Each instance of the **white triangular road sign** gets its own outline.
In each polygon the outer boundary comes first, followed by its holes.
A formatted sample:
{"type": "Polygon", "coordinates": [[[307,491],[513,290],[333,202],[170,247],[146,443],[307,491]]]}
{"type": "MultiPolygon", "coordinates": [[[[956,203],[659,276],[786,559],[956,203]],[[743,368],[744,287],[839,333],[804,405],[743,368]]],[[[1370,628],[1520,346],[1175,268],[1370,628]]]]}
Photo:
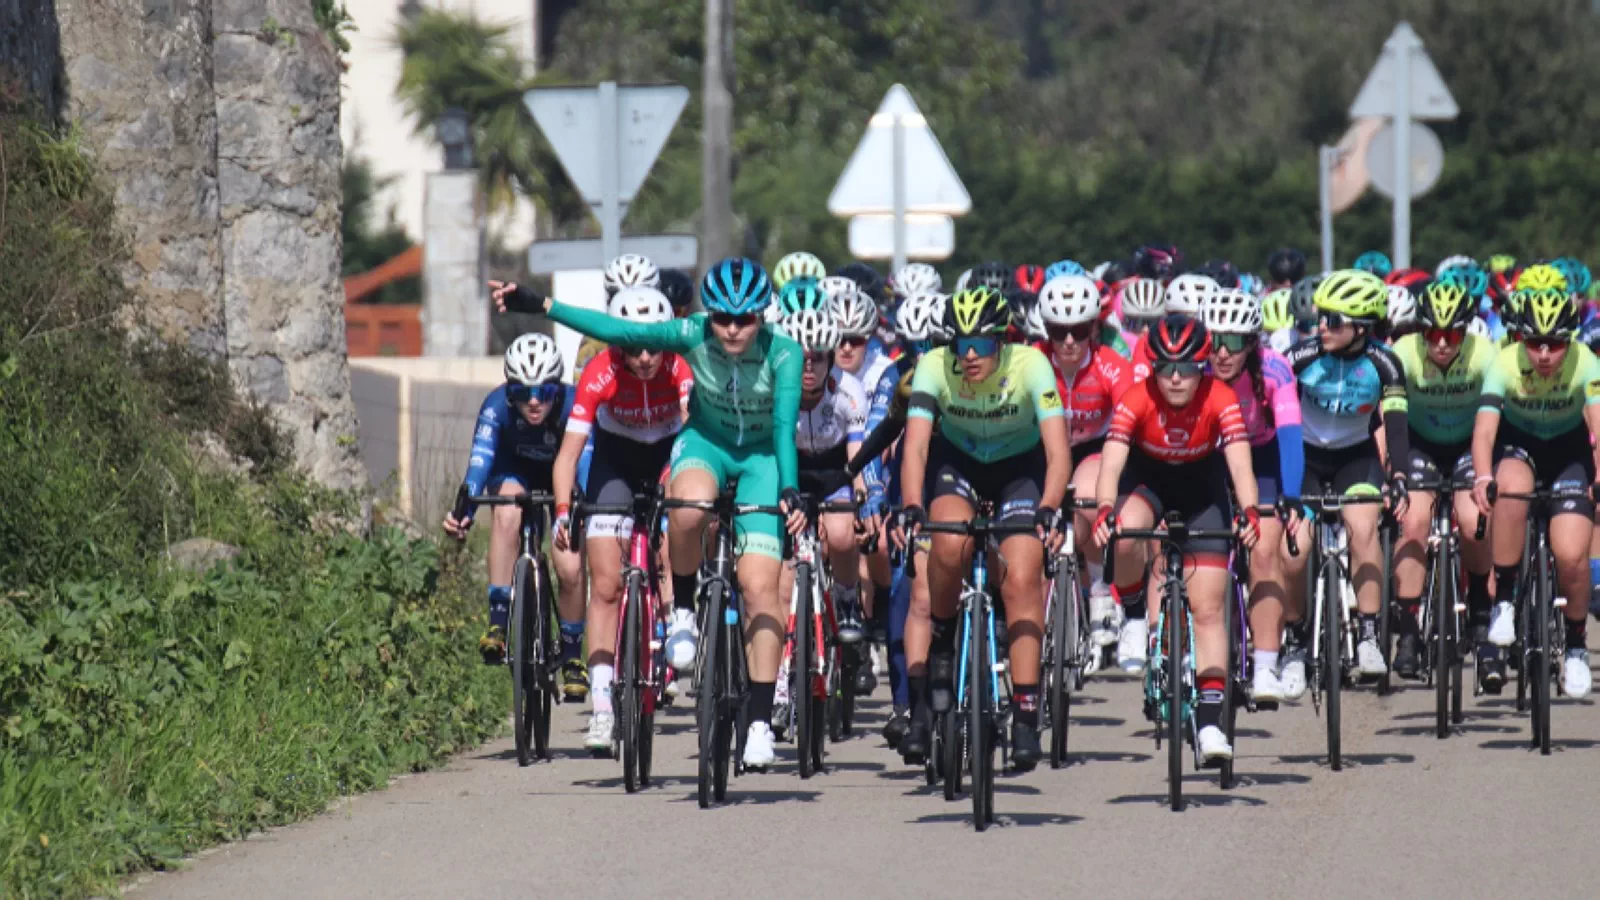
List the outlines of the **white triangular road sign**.
{"type": "MultiPolygon", "coordinates": [[[[548,140],[572,182],[590,204],[599,204],[602,198],[600,92],[595,86],[536,88],[524,94],[525,104],[548,140]]],[[[624,206],[636,195],[690,97],[688,88],[677,85],[617,87],[617,122],[616,126],[619,200],[624,206]]]]}
{"type": "Polygon", "coordinates": [[[1407,61],[1409,73],[1410,118],[1422,120],[1452,120],[1459,114],[1459,108],[1419,38],[1408,23],[1401,22],[1386,41],[1377,64],[1368,76],[1350,109],[1351,118],[1372,116],[1391,117],[1395,115],[1396,80],[1403,60],[1407,61]]]}
{"type": "Polygon", "coordinates": [[[971,210],[971,198],[908,91],[898,83],[888,90],[830,195],[827,208],[838,216],[894,212],[894,128],[897,117],[903,132],[905,175],[905,208],[908,213],[963,215],[971,210]]]}

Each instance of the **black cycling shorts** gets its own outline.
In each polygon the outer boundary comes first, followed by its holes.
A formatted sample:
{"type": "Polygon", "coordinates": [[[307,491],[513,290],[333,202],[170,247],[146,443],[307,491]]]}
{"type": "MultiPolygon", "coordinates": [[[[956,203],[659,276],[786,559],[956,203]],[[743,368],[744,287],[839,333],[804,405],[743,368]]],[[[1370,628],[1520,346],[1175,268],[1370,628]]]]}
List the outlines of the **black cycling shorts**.
{"type": "MultiPolygon", "coordinates": [[[[1180,514],[1190,529],[1208,531],[1228,530],[1230,526],[1232,505],[1228,490],[1226,467],[1220,452],[1195,463],[1173,464],[1154,460],[1135,450],[1131,451],[1118,485],[1119,500],[1117,510],[1119,514],[1128,497],[1136,494],[1153,508],[1158,525],[1168,510],[1180,514]]],[[[1184,540],[1181,546],[1184,553],[1196,556],[1199,563],[1221,566],[1226,565],[1232,544],[1226,539],[1191,539],[1184,540]]]]}
{"type": "Polygon", "coordinates": [[[1302,488],[1302,496],[1333,494],[1339,496],[1350,495],[1356,487],[1366,487],[1370,490],[1353,492],[1374,495],[1380,491],[1384,483],[1384,476],[1375,443],[1368,443],[1334,450],[1310,446],[1305,447],[1305,470],[1302,488]]]}
{"type": "Polygon", "coordinates": [[[1469,445],[1465,443],[1458,445],[1439,445],[1421,438],[1413,431],[1410,436],[1410,461],[1406,470],[1407,476],[1413,487],[1425,481],[1435,481],[1441,478],[1449,478],[1470,483],[1473,475],[1469,445]]]}
{"type": "Polygon", "coordinates": [[[1106,439],[1104,435],[1099,437],[1092,438],[1070,447],[1072,463],[1075,468],[1088,458],[1101,454],[1106,439]]]}
{"type": "MultiPolygon", "coordinates": [[[[643,443],[596,430],[585,493],[586,503],[602,505],[631,505],[635,493],[649,493],[659,483],[666,468],[675,437],[668,437],[654,443],[643,443]]],[[[614,537],[625,540],[632,536],[632,515],[601,514],[588,517],[585,532],[587,537],[614,537]]]]}
{"type": "Polygon", "coordinates": [[[992,521],[997,524],[1013,524],[1032,521],[1042,495],[1046,464],[1042,444],[1020,454],[991,462],[981,462],[962,452],[940,436],[935,435],[930,440],[925,492],[931,505],[937,498],[948,495],[959,496],[975,506],[985,499],[997,506],[992,521]]]}
{"type": "Polygon", "coordinates": [[[1257,483],[1259,505],[1271,506],[1276,504],[1281,493],[1281,468],[1278,444],[1276,440],[1265,445],[1251,448],[1252,466],[1257,483]]]}
{"type": "MultiPolygon", "coordinates": [[[[1496,464],[1507,458],[1522,460],[1533,469],[1537,483],[1551,490],[1578,490],[1592,484],[1595,478],[1592,450],[1587,429],[1580,428],[1548,441],[1536,438],[1501,421],[1494,458],[1496,464]]],[[[1551,515],[1576,514],[1592,518],[1595,504],[1586,499],[1564,499],[1551,509],[1551,515]]]]}

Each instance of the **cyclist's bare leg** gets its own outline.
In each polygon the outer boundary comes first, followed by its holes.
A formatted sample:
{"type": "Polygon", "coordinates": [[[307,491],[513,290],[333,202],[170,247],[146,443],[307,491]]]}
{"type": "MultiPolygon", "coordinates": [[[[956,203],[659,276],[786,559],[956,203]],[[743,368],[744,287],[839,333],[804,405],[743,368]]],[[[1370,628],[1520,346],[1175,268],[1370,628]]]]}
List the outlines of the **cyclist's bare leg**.
{"type": "Polygon", "coordinates": [[[1040,682],[1040,665],[1044,618],[1043,585],[1043,545],[1034,535],[1014,535],[1000,542],[1000,554],[1005,562],[1001,593],[1005,601],[1012,679],[1016,685],[1037,686],[1040,682]]]}
{"type": "Polygon", "coordinates": [[[755,682],[772,683],[776,681],[786,629],[787,611],[787,597],[780,603],[778,586],[782,564],[779,560],[757,553],[747,553],[740,556],[737,563],[737,575],[743,600],[750,679],[755,682]]]}
{"type": "Polygon", "coordinates": [[[928,554],[925,550],[916,551],[915,564],[915,577],[912,582],[910,602],[904,635],[907,671],[910,677],[925,677],[927,673],[926,667],[931,639],[931,615],[930,595],[927,578],[928,554]]]}
{"type": "MultiPolygon", "coordinates": [[[[702,535],[712,518],[711,512],[694,509],[669,509],[668,543],[672,574],[679,576],[691,576],[697,572],[703,558],[702,535]]],[[[714,476],[709,472],[697,469],[684,469],[668,485],[668,498],[681,500],[715,501],[719,487],[714,476]]]]}
{"type": "Polygon", "coordinates": [[[550,556],[557,581],[557,605],[559,617],[562,622],[574,623],[583,621],[585,617],[585,596],[582,557],[572,549],[558,550],[552,546],[550,556]]]}
{"type": "Polygon", "coordinates": [[[614,665],[618,613],[624,589],[622,566],[626,544],[612,537],[595,537],[584,541],[590,581],[590,598],[586,630],[588,638],[588,661],[591,669],[597,665],[614,665]]]}
{"type": "MultiPolygon", "coordinates": [[[[927,559],[928,581],[930,593],[930,612],[933,618],[950,619],[956,615],[961,585],[972,555],[972,541],[964,536],[948,534],[933,534],[931,551],[927,559]]],[[[976,513],[972,504],[953,494],[935,498],[930,507],[930,518],[935,521],[971,521],[976,513]]]]}
{"type": "MultiPolygon", "coordinates": [[[[514,563],[519,553],[521,510],[514,506],[494,506],[493,510],[488,551],[488,582],[493,585],[510,585],[514,563]]],[[[518,482],[508,480],[500,484],[495,493],[499,496],[518,496],[527,492],[518,482]]]]}
{"type": "MultiPolygon", "coordinates": [[[[1120,595],[1125,595],[1143,581],[1148,560],[1148,541],[1118,540],[1115,545],[1114,566],[1114,585],[1120,595]]],[[[1118,527],[1132,530],[1145,530],[1154,526],[1155,513],[1146,500],[1136,494],[1125,495],[1116,514],[1118,527]]],[[[1148,609],[1154,610],[1156,606],[1152,605],[1148,609]]]]}
{"type": "Polygon", "coordinates": [[[1410,492],[1408,508],[1400,521],[1400,539],[1395,550],[1394,571],[1396,596],[1404,598],[1420,597],[1424,588],[1425,572],[1425,543],[1429,534],[1434,506],[1438,498],[1434,492],[1410,492]]]}
{"type": "MultiPolygon", "coordinates": [[[[1513,567],[1519,564],[1523,551],[1529,503],[1501,497],[1495,501],[1491,518],[1491,543],[1493,564],[1498,567],[1513,567]]],[[[1534,472],[1524,461],[1508,457],[1498,464],[1495,475],[1497,488],[1501,493],[1530,493],[1534,486],[1534,472]]]]}
{"type": "Polygon", "coordinates": [[[1378,504],[1358,504],[1347,506],[1342,510],[1351,559],[1351,579],[1357,598],[1358,612],[1367,615],[1375,615],[1379,612],[1382,600],[1381,585],[1383,566],[1378,530],[1381,508],[1378,504]]]}
{"type": "MultiPolygon", "coordinates": [[[[1312,526],[1309,518],[1301,517],[1294,529],[1285,529],[1284,538],[1278,545],[1279,585],[1283,593],[1284,618],[1287,623],[1298,623],[1304,619],[1304,584],[1306,561],[1309,555],[1312,537],[1312,526]],[[1292,533],[1298,553],[1289,554],[1288,537],[1292,533]]],[[[1252,566],[1256,559],[1252,556],[1252,566]]]]}
{"type": "Polygon", "coordinates": [[[1558,595],[1566,597],[1565,618],[1570,621],[1582,622],[1588,614],[1588,604],[1591,587],[1588,552],[1594,529],[1592,517],[1571,513],[1553,515],[1549,528],[1550,547],[1555,560],[1558,595]]]}
{"type": "Polygon", "coordinates": [[[860,554],[856,542],[854,529],[855,517],[853,513],[834,512],[821,514],[819,525],[820,536],[824,542],[835,584],[846,588],[859,583],[860,554]]]}
{"type": "Polygon", "coordinates": [[[1251,554],[1249,578],[1249,625],[1254,648],[1259,651],[1277,652],[1280,648],[1285,616],[1285,590],[1283,585],[1282,560],[1276,551],[1283,539],[1282,523],[1276,518],[1263,518],[1260,523],[1259,552],[1251,554]]]}
{"type": "MultiPolygon", "coordinates": [[[[1094,572],[1099,572],[1104,555],[1093,546],[1093,535],[1096,512],[1093,508],[1070,511],[1075,520],[1074,524],[1077,549],[1089,563],[1088,568],[1094,572]]],[[[1100,455],[1096,454],[1081,461],[1074,469],[1070,483],[1073,487],[1074,497],[1082,499],[1093,499],[1101,461],[1100,455]]]]}
{"type": "MultiPolygon", "coordinates": [[[[1185,565],[1185,587],[1194,624],[1197,675],[1208,677],[1225,677],[1227,657],[1227,638],[1223,620],[1223,604],[1228,581],[1228,570],[1221,566],[1199,566],[1185,565]]],[[[1158,565],[1152,575],[1149,594],[1151,607],[1155,608],[1163,601],[1165,580],[1164,568],[1158,565]]]]}

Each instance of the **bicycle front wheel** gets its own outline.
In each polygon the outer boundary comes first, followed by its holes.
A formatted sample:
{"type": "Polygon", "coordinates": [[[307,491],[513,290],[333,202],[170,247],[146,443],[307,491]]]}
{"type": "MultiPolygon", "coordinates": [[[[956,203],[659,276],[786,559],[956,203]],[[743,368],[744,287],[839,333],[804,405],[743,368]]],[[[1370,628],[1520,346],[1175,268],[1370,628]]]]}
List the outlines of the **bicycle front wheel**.
{"type": "Polygon", "coordinates": [[[638,789],[640,778],[641,721],[643,710],[641,691],[644,682],[641,647],[645,603],[642,587],[642,572],[630,571],[626,578],[624,601],[623,633],[617,657],[616,724],[622,759],[625,791],[631,794],[638,789]]]}
{"type": "Polygon", "coordinates": [[[1453,599],[1449,574],[1452,563],[1447,552],[1442,552],[1432,560],[1433,570],[1428,580],[1432,589],[1429,596],[1431,625],[1430,634],[1433,656],[1433,677],[1435,693],[1436,738],[1441,739],[1448,737],[1450,728],[1450,695],[1452,688],[1451,656],[1454,648],[1450,635],[1453,625],[1453,599]]]}
{"type": "Polygon", "coordinates": [[[992,686],[993,673],[987,626],[989,611],[986,603],[975,601],[974,619],[976,624],[970,631],[968,646],[969,662],[967,669],[968,717],[968,737],[974,829],[984,831],[993,818],[994,758],[995,739],[992,731],[993,709],[992,686]]]}
{"type": "Polygon", "coordinates": [[[1077,666],[1076,584],[1069,565],[1062,564],[1057,571],[1052,588],[1048,641],[1051,651],[1049,661],[1047,702],[1049,707],[1051,734],[1050,760],[1052,768],[1061,768],[1067,761],[1070,702],[1069,659],[1074,670],[1077,666]]]}
{"type": "Polygon", "coordinates": [[[813,620],[815,613],[812,594],[813,575],[810,563],[796,564],[793,585],[796,598],[793,641],[793,654],[790,666],[790,698],[794,719],[794,736],[801,779],[809,778],[816,768],[812,750],[813,730],[818,727],[813,715],[814,710],[812,680],[814,660],[813,620]]]}
{"type": "Polygon", "coordinates": [[[1533,637],[1531,647],[1529,673],[1531,680],[1533,703],[1533,746],[1537,747],[1542,755],[1549,755],[1551,751],[1550,727],[1552,674],[1553,660],[1558,658],[1551,635],[1552,583],[1553,577],[1548,552],[1544,547],[1537,545],[1537,575],[1536,588],[1531,600],[1534,604],[1533,613],[1533,637]]]}
{"type": "Polygon", "coordinates": [[[1184,804],[1182,787],[1185,721],[1187,694],[1183,679],[1187,654],[1184,645],[1184,630],[1185,613],[1181,577],[1175,578],[1169,572],[1165,587],[1165,630],[1168,701],[1168,718],[1167,723],[1169,796],[1170,806],[1173,811],[1182,811],[1184,804]]]}
{"type": "Polygon", "coordinates": [[[532,746],[538,709],[534,651],[531,639],[535,631],[529,613],[535,589],[531,561],[525,557],[519,557],[514,564],[511,604],[508,617],[510,652],[509,662],[513,683],[513,732],[519,766],[527,767],[540,753],[532,746]]]}
{"type": "Polygon", "coordinates": [[[727,689],[723,674],[724,664],[720,657],[720,636],[724,633],[723,621],[726,598],[722,583],[713,580],[707,587],[705,601],[707,613],[703,630],[697,683],[696,712],[699,743],[697,797],[700,808],[708,808],[716,794],[719,768],[725,773],[727,744],[721,708],[723,696],[727,689]]]}
{"type": "Polygon", "coordinates": [[[1323,641],[1322,654],[1325,698],[1325,715],[1329,764],[1332,771],[1338,771],[1342,769],[1341,746],[1341,712],[1340,708],[1344,657],[1344,628],[1339,565],[1330,559],[1323,562],[1321,607],[1322,611],[1323,641]]]}

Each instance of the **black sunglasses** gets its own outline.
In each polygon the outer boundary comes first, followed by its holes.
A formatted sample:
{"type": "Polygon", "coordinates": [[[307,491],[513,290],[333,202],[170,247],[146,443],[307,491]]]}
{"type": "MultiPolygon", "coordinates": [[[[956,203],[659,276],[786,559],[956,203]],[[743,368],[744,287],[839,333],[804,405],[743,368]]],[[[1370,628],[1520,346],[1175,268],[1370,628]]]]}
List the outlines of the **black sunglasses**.
{"type": "Polygon", "coordinates": [[[736,314],[721,312],[714,312],[709,315],[712,322],[716,326],[725,328],[732,327],[744,328],[756,324],[760,318],[755,314],[736,314]]]}
{"type": "Polygon", "coordinates": [[[1062,342],[1069,336],[1077,343],[1086,343],[1094,334],[1098,324],[1091,321],[1074,325],[1064,325],[1046,324],[1046,333],[1051,342],[1062,342]]]}

